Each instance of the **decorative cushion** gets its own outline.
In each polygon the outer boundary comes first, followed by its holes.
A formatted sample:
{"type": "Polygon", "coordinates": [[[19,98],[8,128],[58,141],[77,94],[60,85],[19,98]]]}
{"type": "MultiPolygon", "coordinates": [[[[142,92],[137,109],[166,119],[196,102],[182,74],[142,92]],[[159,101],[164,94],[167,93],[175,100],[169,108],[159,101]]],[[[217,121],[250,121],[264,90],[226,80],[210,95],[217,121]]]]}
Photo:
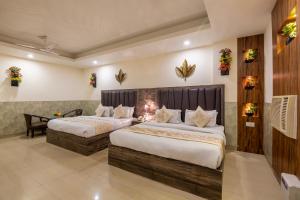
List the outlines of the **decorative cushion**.
{"type": "Polygon", "coordinates": [[[122,104],[119,105],[119,106],[114,109],[114,112],[113,117],[118,119],[121,118],[126,118],[127,114],[126,108],[125,110],[122,106],[122,104]]]}
{"type": "Polygon", "coordinates": [[[209,122],[210,121],[210,117],[199,105],[197,109],[191,117],[191,121],[197,126],[201,128],[205,127],[209,122]]]}
{"type": "Polygon", "coordinates": [[[156,111],[155,116],[155,120],[160,123],[167,123],[170,119],[172,116],[172,114],[167,110],[165,106],[163,106],[162,109],[156,111]]]}
{"type": "MultiPolygon", "coordinates": [[[[212,110],[210,111],[204,111],[210,116],[210,120],[206,126],[207,127],[212,127],[216,126],[216,122],[218,113],[216,110],[212,110]]],[[[185,113],[185,118],[184,123],[191,126],[196,126],[196,124],[194,124],[191,120],[191,118],[195,112],[195,110],[186,110],[185,113]]]]}

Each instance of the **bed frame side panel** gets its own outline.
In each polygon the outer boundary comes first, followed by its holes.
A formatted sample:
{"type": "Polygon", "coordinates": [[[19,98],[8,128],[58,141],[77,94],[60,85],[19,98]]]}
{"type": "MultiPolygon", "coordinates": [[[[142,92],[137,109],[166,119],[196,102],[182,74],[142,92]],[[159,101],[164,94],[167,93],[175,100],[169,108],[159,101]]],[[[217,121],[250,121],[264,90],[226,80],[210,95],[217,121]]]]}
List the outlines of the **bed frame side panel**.
{"type": "Polygon", "coordinates": [[[200,166],[176,160],[161,157],[137,151],[122,147],[116,146],[110,144],[109,147],[108,159],[108,163],[113,166],[126,170],[171,186],[194,194],[208,199],[214,200],[218,200],[222,199],[222,179],[223,169],[215,170],[200,166]]]}

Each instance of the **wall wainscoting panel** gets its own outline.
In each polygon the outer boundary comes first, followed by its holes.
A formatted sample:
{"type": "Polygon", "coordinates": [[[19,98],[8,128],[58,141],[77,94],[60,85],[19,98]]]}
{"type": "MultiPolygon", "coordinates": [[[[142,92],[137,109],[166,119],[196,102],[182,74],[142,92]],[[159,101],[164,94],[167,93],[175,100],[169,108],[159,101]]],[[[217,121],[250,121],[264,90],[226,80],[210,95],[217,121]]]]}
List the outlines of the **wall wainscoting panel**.
{"type": "Polygon", "coordinates": [[[236,150],[237,148],[237,102],[225,102],[225,125],[226,143],[227,147],[230,149],[236,150]]]}
{"type": "Polygon", "coordinates": [[[272,131],[270,111],[271,111],[271,103],[265,103],[264,106],[264,141],[263,145],[264,153],[269,163],[272,164],[272,131]]]}
{"type": "Polygon", "coordinates": [[[6,136],[20,134],[25,134],[26,130],[25,122],[23,114],[26,113],[45,116],[51,116],[55,112],[60,112],[64,113],[74,109],[80,108],[83,109],[83,115],[93,115],[95,110],[101,101],[25,101],[23,102],[0,102],[0,111],[1,109],[0,116],[0,137],[4,137],[6,136]]]}

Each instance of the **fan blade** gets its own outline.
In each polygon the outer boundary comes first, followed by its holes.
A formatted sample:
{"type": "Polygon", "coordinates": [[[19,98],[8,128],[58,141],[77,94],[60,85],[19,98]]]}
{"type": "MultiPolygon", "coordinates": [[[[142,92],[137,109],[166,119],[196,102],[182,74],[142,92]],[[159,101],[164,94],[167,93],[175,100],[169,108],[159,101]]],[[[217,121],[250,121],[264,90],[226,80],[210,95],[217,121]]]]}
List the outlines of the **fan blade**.
{"type": "Polygon", "coordinates": [[[46,49],[38,49],[43,52],[52,54],[56,55],[60,55],[59,54],[53,51],[46,49]]]}
{"type": "Polygon", "coordinates": [[[25,47],[26,48],[37,49],[35,46],[24,44],[15,44],[18,46],[25,47]]]}

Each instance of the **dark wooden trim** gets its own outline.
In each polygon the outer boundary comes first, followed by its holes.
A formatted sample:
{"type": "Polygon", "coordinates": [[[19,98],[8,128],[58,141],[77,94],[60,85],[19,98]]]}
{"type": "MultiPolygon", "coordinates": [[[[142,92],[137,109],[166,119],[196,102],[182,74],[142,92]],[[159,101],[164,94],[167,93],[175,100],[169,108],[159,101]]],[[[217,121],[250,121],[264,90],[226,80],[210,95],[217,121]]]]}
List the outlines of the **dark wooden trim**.
{"type": "Polygon", "coordinates": [[[111,133],[105,133],[88,138],[82,137],[75,135],[63,132],[56,131],[48,128],[47,133],[47,142],[61,147],[87,156],[104,149],[108,147],[109,141],[109,134],[111,133]]]}
{"type": "Polygon", "coordinates": [[[165,184],[169,185],[178,189],[183,190],[208,199],[215,200],[222,200],[222,185],[223,165],[221,165],[220,169],[216,170],[211,169],[197,165],[184,162],[172,159],[165,158],[137,151],[122,147],[116,146],[110,144],[108,154],[108,163],[113,166],[129,171],[165,184]]]}

